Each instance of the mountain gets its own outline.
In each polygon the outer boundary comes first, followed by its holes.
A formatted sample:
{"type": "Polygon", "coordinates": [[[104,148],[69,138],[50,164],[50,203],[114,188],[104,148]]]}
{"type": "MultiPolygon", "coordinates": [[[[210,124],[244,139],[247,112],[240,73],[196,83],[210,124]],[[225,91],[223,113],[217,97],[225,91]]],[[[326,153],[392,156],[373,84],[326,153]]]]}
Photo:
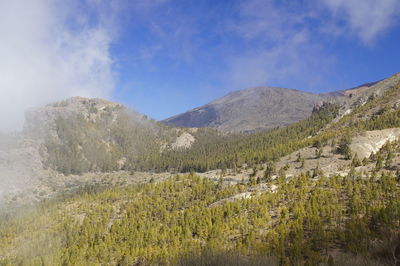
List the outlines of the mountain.
{"type": "Polygon", "coordinates": [[[349,89],[337,91],[331,93],[315,94],[290,89],[270,87],[258,87],[232,92],[221,98],[199,107],[166,119],[160,122],[171,125],[182,127],[208,127],[215,128],[223,132],[251,132],[275,128],[288,125],[301,120],[309,116],[315,106],[319,105],[323,102],[337,102],[344,104],[351,102],[360,95],[364,95],[371,91],[375,91],[382,87],[382,83],[386,86],[388,82],[393,79],[397,79],[399,75],[395,75],[391,78],[378,82],[366,83],[357,87],[349,89]]]}
{"type": "Polygon", "coordinates": [[[314,106],[337,96],[315,94],[288,89],[269,87],[257,87],[238,91],[232,92],[223,97],[205,105],[164,120],[163,122],[167,124],[186,127],[211,127],[226,132],[248,132],[275,128],[280,126],[284,126],[308,117],[311,113],[314,106]]]}
{"type": "Polygon", "coordinates": [[[119,104],[100,99],[91,99],[80,97],[74,97],[63,101],[49,104],[43,107],[32,109],[26,113],[26,121],[24,127],[24,135],[41,143],[43,148],[42,156],[45,167],[49,167],[65,174],[77,174],[87,172],[120,170],[134,167],[139,157],[153,153],[159,153],[162,146],[173,141],[174,134],[168,128],[150,119],[119,104]]]}

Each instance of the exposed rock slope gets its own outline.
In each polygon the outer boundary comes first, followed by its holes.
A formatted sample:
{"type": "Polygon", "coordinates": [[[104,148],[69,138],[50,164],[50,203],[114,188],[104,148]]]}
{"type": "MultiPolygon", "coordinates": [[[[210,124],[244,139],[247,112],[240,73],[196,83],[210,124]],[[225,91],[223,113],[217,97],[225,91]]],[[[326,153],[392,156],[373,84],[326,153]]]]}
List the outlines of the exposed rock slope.
{"type": "Polygon", "coordinates": [[[400,135],[400,128],[389,128],[389,129],[370,131],[365,132],[361,135],[354,138],[350,146],[351,150],[355,153],[361,158],[368,158],[371,154],[379,151],[385,143],[390,142],[397,140],[400,135]]]}
{"type": "Polygon", "coordinates": [[[184,132],[178,137],[174,143],[172,143],[171,147],[176,150],[179,149],[185,149],[190,148],[194,141],[195,141],[195,137],[189,133],[188,132],[184,132]]]}

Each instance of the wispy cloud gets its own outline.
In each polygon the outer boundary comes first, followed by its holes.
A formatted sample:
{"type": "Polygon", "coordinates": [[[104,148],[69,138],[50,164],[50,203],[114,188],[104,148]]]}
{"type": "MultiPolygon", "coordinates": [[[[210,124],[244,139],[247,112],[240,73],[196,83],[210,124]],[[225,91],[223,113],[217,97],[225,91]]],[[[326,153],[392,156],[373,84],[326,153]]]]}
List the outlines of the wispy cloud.
{"type": "Polygon", "coordinates": [[[196,39],[199,33],[199,30],[196,19],[185,14],[180,10],[176,8],[170,8],[164,9],[164,6],[160,5],[157,9],[153,9],[153,14],[149,15],[143,22],[148,28],[152,35],[153,44],[150,46],[158,48],[152,50],[152,59],[160,55],[168,58],[175,63],[173,65],[189,64],[193,61],[198,49],[198,43],[196,39]]]}
{"type": "MultiPolygon", "coordinates": [[[[73,1],[30,1],[16,0],[12,1],[0,0],[0,130],[17,130],[21,128],[26,108],[43,104],[52,101],[75,95],[106,97],[110,95],[114,87],[114,74],[112,70],[113,60],[109,50],[112,39],[110,31],[100,14],[89,14],[78,7],[81,3],[73,1]]],[[[82,3],[93,7],[96,1],[89,1],[82,3]]]]}
{"type": "Polygon", "coordinates": [[[387,30],[399,22],[400,8],[400,1],[396,0],[365,0],[361,1],[357,0],[322,0],[322,3],[328,8],[332,15],[337,29],[339,24],[342,26],[342,33],[346,33],[354,35],[361,39],[365,44],[369,44],[373,43],[375,39],[387,30]]]}
{"type": "Polygon", "coordinates": [[[321,45],[311,41],[313,32],[307,20],[313,17],[307,6],[298,6],[294,3],[282,5],[274,1],[262,0],[248,0],[238,6],[238,17],[228,22],[227,27],[240,38],[249,49],[244,52],[231,56],[229,60],[228,77],[233,87],[245,87],[261,85],[282,83],[286,80],[298,81],[302,84],[306,83],[315,85],[322,74],[328,72],[323,69],[328,69],[334,61],[332,57],[325,54],[321,45]],[[318,58],[325,58],[324,67],[320,66],[318,58]],[[311,71],[315,72],[313,76],[307,75],[311,71]]]}
{"type": "Polygon", "coordinates": [[[247,40],[260,39],[264,40],[277,41],[284,39],[289,35],[295,32],[295,26],[300,26],[300,27],[307,15],[304,11],[304,7],[299,6],[299,10],[297,12],[293,12],[290,7],[290,2],[285,2],[285,5],[278,5],[275,1],[267,0],[248,0],[238,4],[238,17],[231,19],[228,28],[230,28],[243,38],[247,40]]]}
{"type": "Polygon", "coordinates": [[[306,32],[300,32],[281,41],[279,45],[275,45],[267,49],[250,50],[239,55],[232,56],[229,61],[229,66],[227,76],[230,86],[238,89],[247,87],[264,85],[281,84],[278,86],[284,86],[284,84],[300,84],[307,87],[294,87],[298,89],[305,89],[314,88],[322,83],[327,75],[332,72],[332,68],[335,61],[335,58],[327,54],[320,45],[310,43],[306,32]]]}

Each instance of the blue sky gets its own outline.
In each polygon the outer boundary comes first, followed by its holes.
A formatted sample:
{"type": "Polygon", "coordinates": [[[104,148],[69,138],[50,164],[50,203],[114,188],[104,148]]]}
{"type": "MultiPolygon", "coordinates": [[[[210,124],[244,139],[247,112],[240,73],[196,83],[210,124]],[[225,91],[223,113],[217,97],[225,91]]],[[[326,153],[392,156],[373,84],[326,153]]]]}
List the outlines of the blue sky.
{"type": "Polygon", "coordinates": [[[74,96],[100,97],[120,102],[155,119],[163,119],[209,102],[231,91],[256,86],[277,86],[312,92],[324,92],[352,87],[363,83],[382,79],[400,71],[400,0],[392,0],[221,0],[46,0],[28,1],[22,0],[0,1],[0,97],[0,130],[21,128],[25,109],[74,96]]]}
{"type": "Polygon", "coordinates": [[[131,7],[130,14],[119,22],[121,26],[118,38],[112,45],[112,54],[116,61],[117,85],[112,97],[158,120],[204,104],[231,91],[248,87],[264,85],[291,88],[312,92],[323,92],[347,88],[366,82],[379,80],[400,71],[400,17],[398,1],[277,1],[259,0],[237,1],[176,1],[170,0],[139,8],[131,7]]]}

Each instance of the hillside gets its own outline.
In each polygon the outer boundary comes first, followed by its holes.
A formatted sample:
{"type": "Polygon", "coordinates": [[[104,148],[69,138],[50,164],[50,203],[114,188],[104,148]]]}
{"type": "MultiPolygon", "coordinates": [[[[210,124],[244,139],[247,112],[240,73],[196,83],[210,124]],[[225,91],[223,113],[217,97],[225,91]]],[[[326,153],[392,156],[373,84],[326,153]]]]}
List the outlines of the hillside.
{"type": "Polygon", "coordinates": [[[226,186],[194,175],[175,177],[160,183],[122,189],[111,188],[97,193],[83,190],[73,198],[44,203],[36,210],[30,210],[13,218],[4,219],[0,225],[0,263],[7,265],[92,265],[96,264],[121,265],[290,265],[298,263],[315,265],[329,261],[335,265],[393,265],[391,254],[395,240],[389,236],[397,231],[400,189],[392,175],[382,175],[379,180],[336,176],[329,179],[313,180],[309,175],[302,175],[287,182],[281,180],[267,184],[278,188],[273,192],[267,191],[257,193],[257,187],[251,183],[226,186]],[[220,204],[215,203],[253,188],[250,197],[220,204]],[[371,256],[365,264],[362,255],[368,252],[371,256]]]}
{"type": "MultiPolygon", "coordinates": [[[[43,148],[42,157],[45,167],[54,169],[65,174],[76,174],[99,171],[106,172],[134,168],[142,158],[152,154],[159,154],[163,148],[173,144],[180,134],[180,130],[173,130],[154,121],[119,104],[99,99],[90,99],[79,97],[74,97],[64,101],[50,104],[46,106],[30,110],[26,114],[26,122],[24,128],[24,135],[41,143],[43,148]]],[[[172,145],[176,148],[180,145],[172,145]]]]}

